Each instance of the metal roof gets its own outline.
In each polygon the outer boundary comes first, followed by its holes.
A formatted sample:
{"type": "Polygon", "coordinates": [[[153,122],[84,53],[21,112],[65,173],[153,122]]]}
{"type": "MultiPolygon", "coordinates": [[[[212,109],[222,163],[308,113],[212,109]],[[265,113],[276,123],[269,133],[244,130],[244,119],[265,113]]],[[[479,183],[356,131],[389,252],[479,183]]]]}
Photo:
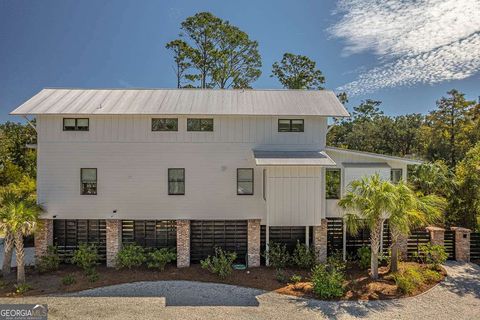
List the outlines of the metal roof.
{"type": "Polygon", "coordinates": [[[321,151],[275,151],[253,150],[255,161],[257,166],[285,166],[289,165],[300,166],[333,166],[336,164],[325,152],[321,151]]]}
{"type": "Polygon", "coordinates": [[[348,154],[364,156],[379,159],[390,161],[390,160],[397,161],[406,162],[404,163],[415,165],[424,163],[424,161],[417,159],[411,159],[413,158],[395,156],[380,154],[369,152],[354,150],[335,147],[328,146],[324,149],[328,152],[326,153],[333,152],[339,152],[348,154]]]}
{"type": "Polygon", "coordinates": [[[164,115],[180,115],[184,114],[205,115],[260,115],[307,116],[311,115],[320,116],[349,116],[347,111],[337,98],[333,92],[324,90],[235,90],[210,89],[62,89],[44,89],[10,113],[16,115],[35,115],[39,114],[64,115],[106,114],[110,115],[133,114],[164,115]]]}
{"type": "Polygon", "coordinates": [[[391,167],[388,163],[382,162],[343,162],[342,165],[346,168],[391,168],[391,167]]]}

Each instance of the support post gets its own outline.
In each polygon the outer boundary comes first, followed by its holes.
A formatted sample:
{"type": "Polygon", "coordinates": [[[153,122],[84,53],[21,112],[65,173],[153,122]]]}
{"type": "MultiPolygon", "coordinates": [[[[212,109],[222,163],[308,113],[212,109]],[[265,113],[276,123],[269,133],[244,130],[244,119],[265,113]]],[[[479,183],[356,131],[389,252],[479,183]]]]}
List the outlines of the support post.
{"type": "Polygon", "coordinates": [[[115,261],[118,253],[122,246],[122,221],[117,219],[107,219],[106,222],[106,263],[107,267],[115,267],[116,265],[115,261]]]}
{"type": "Polygon", "coordinates": [[[445,229],[439,227],[435,227],[431,226],[426,228],[430,235],[430,241],[432,245],[437,245],[444,246],[444,237],[445,229]]]}
{"type": "Polygon", "coordinates": [[[260,219],[249,219],[248,222],[248,267],[259,267],[260,265],[260,219]]]}
{"type": "Polygon", "coordinates": [[[190,267],[190,220],[177,220],[177,268],[190,267]]]}
{"type": "Polygon", "coordinates": [[[455,237],[455,261],[470,262],[470,236],[471,230],[466,228],[458,227],[452,227],[451,230],[454,231],[455,237]]]}
{"type": "Polygon", "coordinates": [[[327,259],[327,220],[322,218],[320,226],[314,226],[313,229],[313,244],[316,256],[318,262],[323,263],[325,263],[327,259]]]}
{"type": "Polygon", "coordinates": [[[48,246],[53,245],[53,219],[40,219],[38,225],[36,232],[35,230],[34,238],[35,254],[35,259],[37,265],[40,260],[40,258],[46,254],[48,246]]]}

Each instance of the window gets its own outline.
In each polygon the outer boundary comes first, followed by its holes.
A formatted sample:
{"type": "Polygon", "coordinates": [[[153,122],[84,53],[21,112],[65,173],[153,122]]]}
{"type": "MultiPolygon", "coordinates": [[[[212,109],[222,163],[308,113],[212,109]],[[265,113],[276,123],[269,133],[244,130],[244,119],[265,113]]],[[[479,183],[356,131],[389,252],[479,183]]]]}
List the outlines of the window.
{"type": "Polygon", "coordinates": [[[169,168],[168,171],[168,194],[171,195],[184,195],[185,193],[185,169],[183,168],[169,168]]]}
{"type": "Polygon", "coordinates": [[[200,118],[198,119],[187,119],[187,131],[201,131],[212,132],[213,130],[214,123],[213,119],[206,119],[200,118]]]}
{"type": "Polygon", "coordinates": [[[279,119],[278,122],[278,132],[304,132],[304,120],[302,119],[279,119]]]}
{"type": "Polygon", "coordinates": [[[403,179],[403,170],[401,169],[391,169],[391,182],[395,183],[395,184],[399,182],[399,181],[403,179]]]}
{"type": "Polygon", "coordinates": [[[63,121],[63,130],[66,131],[89,131],[89,119],[87,118],[64,118],[63,121]]]}
{"type": "Polygon", "coordinates": [[[81,195],[96,195],[97,193],[97,169],[95,168],[82,168],[81,171],[81,195]]]}
{"type": "Polygon", "coordinates": [[[263,169],[263,198],[266,202],[266,194],[267,196],[266,191],[267,193],[266,186],[266,182],[267,184],[266,177],[266,169],[263,169]]]}
{"type": "Polygon", "coordinates": [[[178,119],[176,118],[156,118],[152,119],[152,131],[178,131],[178,119]]]}
{"type": "Polygon", "coordinates": [[[340,199],[341,187],[341,170],[339,169],[326,169],[326,199],[340,199]]]}
{"type": "Polygon", "coordinates": [[[237,195],[253,195],[254,193],[254,170],[251,168],[246,168],[244,169],[237,169],[237,195]]]}

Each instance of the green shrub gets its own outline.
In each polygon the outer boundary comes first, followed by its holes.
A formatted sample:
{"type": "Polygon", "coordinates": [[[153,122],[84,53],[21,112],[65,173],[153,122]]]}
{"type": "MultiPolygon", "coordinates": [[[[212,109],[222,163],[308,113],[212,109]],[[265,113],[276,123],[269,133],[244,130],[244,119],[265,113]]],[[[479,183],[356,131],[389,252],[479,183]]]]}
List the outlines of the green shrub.
{"type": "Polygon", "coordinates": [[[357,253],[359,260],[359,265],[361,269],[367,269],[370,267],[371,261],[371,251],[370,247],[365,246],[361,246],[357,251],[357,253]]]}
{"type": "Polygon", "coordinates": [[[58,250],[56,246],[52,246],[50,245],[47,247],[47,251],[45,255],[41,256],[39,261],[36,265],[37,270],[42,273],[47,272],[58,270],[60,263],[60,258],[58,254],[58,250]]]}
{"type": "Polygon", "coordinates": [[[343,258],[343,257],[342,253],[337,251],[329,257],[327,257],[327,268],[330,270],[335,269],[335,270],[343,272],[346,268],[346,264],[343,258]]]}
{"type": "Polygon", "coordinates": [[[328,268],[326,264],[320,264],[315,266],[312,270],[312,274],[311,279],[313,288],[313,292],[321,299],[328,299],[340,297],[344,294],[343,284],[344,280],[344,276],[343,272],[332,267],[328,268]]]}
{"type": "Polygon", "coordinates": [[[147,258],[147,264],[148,268],[155,268],[160,270],[163,271],[166,265],[167,264],[176,259],[176,255],[175,251],[172,250],[167,248],[162,248],[148,253],[147,258]]]}
{"type": "Polygon", "coordinates": [[[68,274],[62,278],[62,284],[67,286],[76,283],[76,279],[74,275],[72,274],[68,274]]]}
{"type": "Polygon", "coordinates": [[[215,256],[209,256],[204,260],[200,261],[202,268],[207,270],[212,273],[217,274],[221,279],[225,278],[232,273],[232,264],[236,259],[238,255],[234,252],[226,252],[217,246],[215,249],[215,256]]]}
{"type": "Polygon", "coordinates": [[[288,274],[282,269],[276,269],[275,276],[276,280],[281,283],[287,283],[289,278],[288,279],[288,274]]]}
{"type": "Polygon", "coordinates": [[[30,284],[24,283],[20,284],[17,284],[13,287],[15,287],[15,293],[19,295],[23,295],[24,294],[33,288],[29,285],[30,284]]]}
{"type": "Polygon", "coordinates": [[[290,278],[290,281],[294,284],[296,284],[300,282],[301,280],[302,282],[302,276],[294,274],[294,276],[293,274],[290,278]]]}
{"type": "Polygon", "coordinates": [[[405,294],[411,294],[414,290],[425,282],[425,277],[424,277],[421,269],[417,267],[413,266],[408,266],[392,276],[398,288],[401,292],[405,294]]]}
{"type": "Polygon", "coordinates": [[[316,262],[316,258],[315,251],[311,248],[307,247],[304,243],[300,243],[297,239],[297,243],[291,259],[294,264],[300,268],[306,269],[310,269],[314,266],[316,262]]]}
{"type": "Polygon", "coordinates": [[[269,265],[277,269],[283,269],[288,265],[291,260],[290,254],[288,252],[286,248],[286,245],[282,245],[278,243],[273,242],[269,242],[268,251],[266,251],[264,255],[267,260],[269,261],[269,265]]]}
{"type": "Polygon", "coordinates": [[[99,278],[99,277],[98,273],[94,270],[93,271],[87,274],[87,277],[90,282],[96,282],[99,278]]]}
{"type": "Polygon", "coordinates": [[[423,275],[426,283],[435,283],[441,280],[443,276],[442,275],[442,274],[435,270],[427,269],[423,271],[423,275]]]}
{"type": "Polygon", "coordinates": [[[134,267],[138,267],[142,265],[146,260],[145,249],[140,246],[134,244],[130,244],[123,247],[118,253],[116,257],[116,264],[117,268],[126,268],[130,269],[134,267]]]}
{"type": "Polygon", "coordinates": [[[437,268],[442,264],[446,262],[448,255],[445,251],[445,247],[438,245],[433,245],[429,243],[425,244],[419,246],[419,250],[420,254],[418,256],[421,262],[432,265],[432,267],[437,268]]]}
{"type": "Polygon", "coordinates": [[[96,245],[92,244],[81,243],[78,249],[73,253],[72,263],[82,268],[87,275],[95,272],[95,268],[98,263],[99,257],[96,245]]]}

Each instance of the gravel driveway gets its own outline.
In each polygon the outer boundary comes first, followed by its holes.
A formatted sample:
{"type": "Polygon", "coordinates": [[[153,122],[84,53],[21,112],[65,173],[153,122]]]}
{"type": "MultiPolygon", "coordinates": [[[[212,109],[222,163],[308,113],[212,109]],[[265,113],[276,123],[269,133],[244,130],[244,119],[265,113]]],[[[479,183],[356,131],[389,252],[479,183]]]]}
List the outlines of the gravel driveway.
{"type": "Polygon", "coordinates": [[[0,299],[0,303],[47,303],[49,307],[49,319],[264,319],[353,319],[358,318],[381,319],[480,319],[480,267],[473,264],[464,264],[449,262],[446,267],[449,275],[445,282],[435,287],[428,292],[413,298],[385,301],[359,302],[330,302],[304,299],[258,290],[218,284],[212,284],[182,281],[144,282],[126,284],[89,290],[65,296],[51,297],[33,297],[17,299],[5,298],[0,299]]]}

